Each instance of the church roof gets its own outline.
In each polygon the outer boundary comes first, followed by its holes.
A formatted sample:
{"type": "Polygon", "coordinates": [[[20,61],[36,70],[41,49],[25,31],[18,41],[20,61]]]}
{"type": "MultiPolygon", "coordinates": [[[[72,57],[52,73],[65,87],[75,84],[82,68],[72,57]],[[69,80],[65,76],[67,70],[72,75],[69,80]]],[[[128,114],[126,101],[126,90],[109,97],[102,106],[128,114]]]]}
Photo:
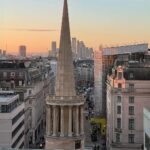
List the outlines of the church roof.
{"type": "Polygon", "coordinates": [[[56,80],[55,95],[58,96],[74,96],[76,95],[75,88],[75,82],[73,68],[73,62],[72,55],[71,44],[70,31],[69,20],[68,11],[68,7],[67,0],[64,0],[64,5],[63,12],[62,23],[61,30],[60,43],[58,56],[58,60],[57,71],[56,80]]]}

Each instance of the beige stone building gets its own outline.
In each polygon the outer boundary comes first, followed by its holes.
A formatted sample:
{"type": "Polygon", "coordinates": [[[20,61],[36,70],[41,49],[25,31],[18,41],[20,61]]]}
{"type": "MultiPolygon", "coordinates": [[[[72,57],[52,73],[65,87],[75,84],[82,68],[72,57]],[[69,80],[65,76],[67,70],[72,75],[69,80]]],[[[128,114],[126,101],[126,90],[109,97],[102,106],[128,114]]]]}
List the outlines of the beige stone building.
{"type": "Polygon", "coordinates": [[[149,63],[144,61],[145,62],[139,61],[129,61],[126,65],[115,67],[113,68],[111,73],[108,75],[107,80],[107,149],[110,150],[122,150],[120,149],[127,150],[137,150],[142,148],[143,144],[143,108],[145,107],[149,109],[150,109],[150,70],[149,63]]]}
{"type": "Polygon", "coordinates": [[[64,0],[63,16],[62,23],[60,42],[59,52],[58,55],[57,72],[56,79],[55,92],[55,96],[48,97],[46,104],[47,104],[46,108],[47,110],[46,127],[46,149],[54,150],[59,149],[68,150],[83,149],[84,147],[84,132],[83,117],[84,101],[83,97],[81,97],[76,95],[75,86],[74,72],[71,46],[70,33],[69,22],[68,11],[67,0],[64,0]]]}

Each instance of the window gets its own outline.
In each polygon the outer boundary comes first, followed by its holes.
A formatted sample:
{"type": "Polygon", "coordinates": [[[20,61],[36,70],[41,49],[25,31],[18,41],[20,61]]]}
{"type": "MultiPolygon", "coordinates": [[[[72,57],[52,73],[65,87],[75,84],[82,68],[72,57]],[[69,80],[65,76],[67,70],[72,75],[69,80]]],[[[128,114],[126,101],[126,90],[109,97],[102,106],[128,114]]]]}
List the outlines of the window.
{"type": "Polygon", "coordinates": [[[19,147],[19,149],[22,149],[24,146],[24,142],[22,142],[22,143],[19,147]]]}
{"type": "Polygon", "coordinates": [[[130,143],[134,143],[134,136],[135,138],[134,134],[129,134],[128,137],[128,142],[130,143]]]}
{"type": "Polygon", "coordinates": [[[19,81],[19,86],[22,86],[22,81],[19,81]]]}
{"type": "Polygon", "coordinates": [[[134,78],[134,74],[132,72],[129,74],[129,78],[132,79],[134,78]]]}
{"type": "Polygon", "coordinates": [[[3,72],[3,77],[7,77],[7,72],[3,72]]]}
{"type": "Polygon", "coordinates": [[[122,78],[122,72],[118,72],[118,79],[121,80],[122,78]]]}
{"type": "Polygon", "coordinates": [[[8,113],[8,105],[1,105],[1,113],[8,113]]]}
{"type": "Polygon", "coordinates": [[[81,142],[82,141],[79,140],[75,141],[75,149],[81,149],[81,142]]]}
{"type": "Polygon", "coordinates": [[[117,128],[119,128],[120,130],[121,126],[121,118],[117,118],[117,128]]]}
{"type": "Polygon", "coordinates": [[[12,144],[12,148],[16,148],[17,144],[21,141],[19,140],[22,140],[23,135],[24,137],[24,130],[18,137],[14,143],[12,144]]]}
{"type": "Polygon", "coordinates": [[[120,103],[121,103],[121,96],[117,96],[117,102],[120,103]]]}
{"type": "Polygon", "coordinates": [[[118,133],[116,133],[116,142],[119,143],[120,141],[120,134],[118,133]]]}
{"type": "Polygon", "coordinates": [[[20,123],[13,131],[12,134],[12,138],[15,136],[24,124],[24,120],[21,122],[20,123]]]}
{"type": "Polygon", "coordinates": [[[15,72],[11,72],[10,76],[13,77],[15,76],[15,72]]]}
{"type": "Polygon", "coordinates": [[[147,149],[148,150],[150,149],[150,138],[145,132],[145,146],[147,149]]]}
{"type": "Polygon", "coordinates": [[[122,88],[122,84],[120,83],[118,83],[118,88],[122,89],[120,88],[122,88]]]}
{"type": "Polygon", "coordinates": [[[32,90],[29,90],[29,95],[33,94],[32,93],[32,90]]]}
{"type": "Polygon", "coordinates": [[[117,106],[117,114],[121,114],[121,106],[117,106]]]}
{"type": "Polygon", "coordinates": [[[21,72],[19,72],[19,77],[22,77],[23,75],[23,73],[21,72]]]}
{"type": "Polygon", "coordinates": [[[129,98],[129,103],[134,103],[134,98],[135,97],[131,96],[129,98]]]}
{"type": "Polygon", "coordinates": [[[129,91],[132,92],[134,91],[134,84],[129,84],[129,91]]]}
{"type": "Polygon", "coordinates": [[[134,106],[129,106],[129,115],[134,115],[134,106]]]}
{"type": "Polygon", "coordinates": [[[12,120],[12,126],[15,122],[16,124],[16,120],[17,122],[19,118],[24,114],[24,110],[20,111],[12,120]]]}
{"type": "Polygon", "coordinates": [[[129,119],[129,125],[128,123],[129,130],[134,130],[135,126],[134,128],[135,124],[135,120],[133,119],[129,119]]]}

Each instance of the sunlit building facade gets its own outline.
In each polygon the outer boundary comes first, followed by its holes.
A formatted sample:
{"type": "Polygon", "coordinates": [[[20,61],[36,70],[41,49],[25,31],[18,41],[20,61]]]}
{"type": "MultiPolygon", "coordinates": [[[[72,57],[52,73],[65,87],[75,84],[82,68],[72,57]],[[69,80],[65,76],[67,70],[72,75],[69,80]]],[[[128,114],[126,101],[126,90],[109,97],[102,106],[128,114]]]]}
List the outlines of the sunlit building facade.
{"type": "Polygon", "coordinates": [[[143,127],[143,108],[145,107],[149,109],[150,109],[150,91],[149,93],[150,85],[150,68],[149,66],[150,62],[146,62],[145,58],[141,58],[141,60],[137,61],[129,61],[128,63],[121,66],[114,66],[110,72],[107,78],[107,149],[110,150],[118,150],[123,149],[128,150],[132,150],[134,149],[139,150],[143,147],[143,143],[144,139],[143,136],[144,132],[143,127]]]}

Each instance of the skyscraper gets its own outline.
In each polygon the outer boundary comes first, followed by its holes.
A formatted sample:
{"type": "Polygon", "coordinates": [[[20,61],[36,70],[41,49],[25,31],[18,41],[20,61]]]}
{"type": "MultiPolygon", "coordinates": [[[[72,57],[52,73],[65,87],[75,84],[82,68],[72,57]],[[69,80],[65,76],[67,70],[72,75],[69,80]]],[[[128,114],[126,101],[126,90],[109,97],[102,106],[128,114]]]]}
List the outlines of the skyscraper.
{"type": "Polygon", "coordinates": [[[20,47],[19,45],[19,56],[22,57],[26,57],[26,46],[25,45],[21,45],[20,47]]]}
{"type": "Polygon", "coordinates": [[[3,56],[6,56],[6,50],[3,50],[3,56]]]}
{"type": "Polygon", "coordinates": [[[47,108],[46,137],[46,149],[52,149],[50,150],[59,149],[72,150],[79,149],[83,149],[84,147],[84,124],[83,120],[84,98],[80,96],[77,96],[75,89],[75,83],[73,67],[73,62],[71,46],[70,31],[69,23],[68,10],[67,0],[64,0],[64,4],[62,22],[60,41],[59,51],[58,55],[58,59],[57,72],[56,79],[55,96],[50,97],[48,98],[46,104],[47,108]]]}
{"type": "Polygon", "coordinates": [[[76,58],[77,52],[77,42],[76,38],[72,38],[72,49],[73,57],[76,58]]]}
{"type": "Polygon", "coordinates": [[[56,57],[57,51],[56,41],[52,41],[51,46],[51,55],[52,57],[56,57]]]}
{"type": "Polygon", "coordinates": [[[52,41],[52,43],[51,47],[52,51],[56,51],[56,41],[52,41]]]}

